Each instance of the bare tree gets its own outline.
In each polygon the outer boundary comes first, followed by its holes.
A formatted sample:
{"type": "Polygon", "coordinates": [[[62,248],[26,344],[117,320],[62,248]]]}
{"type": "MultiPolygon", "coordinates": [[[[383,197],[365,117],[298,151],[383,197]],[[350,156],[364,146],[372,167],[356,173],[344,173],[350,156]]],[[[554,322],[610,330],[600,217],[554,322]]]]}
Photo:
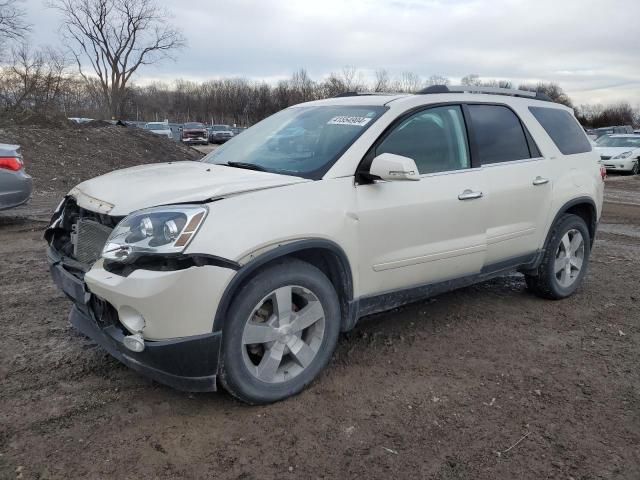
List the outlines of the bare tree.
{"type": "Polygon", "coordinates": [[[595,128],[625,125],[633,125],[636,114],[630,104],[624,102],[607,106],[597,105],[581,105],[576,112],[576,116],[583,125],[595,128]]]}
{"type": "Polygon", "coordinates": [[[475,74],[470,74],[468,75],[467,75],[461,79],[461,84],[467,86],[480,86],[482,82],[481,83],[479,75],[475,74]]]}
{"type": "Polygon", "coordinates": [[[15,47],[12,51],[10,64],[0,71],[0,99],[3,107],[16,110],[29,110],[40,113],[64,110],[64,96],[69,84],[73,80],[67,73],[67,60],[62,53],[52,48],[34,50],[24,43],[15,47]]]}
{"type": "Polygon", "coordinates": [[[383,69],[380,69],[375,72],[375,79],[373,87],[373,92],[389,92],[390,80],[387,70],[383,69]]]}
{"type": "MultiPolygon", "coordinates": [[[[366,89],[366,83],[362,72],[358,70],[355,66],[348,65],[343,67],[340,75],[337,75],[337,77],[342,83],[348,92],[352,92],[361,91],[366,89]]],[[[330,74],[333,76],[335,74],[330,74]]]]}
{"type": "Polygon", "coordinates": [[[335,96],[349,91],[348,87],[344,82],[337,74],[332,73],[319,85],[319,98],[330,98],[335,96]]]}
{"type": "Polygon", "coordinates": [[[402,72],[399,82],[399,88],[398,90],[402,92],[413,93],[419,90],[421,86],[422,82],[420,76],[412,72],[402,72]]]}
{"type": "Polygon", "coordinates": [[[19,7],[19,2],[22,0],[0,0],[0,51],[7,40],[18,40],[24,38],[25,34],[29,31],[30,27],[25,21],[25,11],[19,7]]]}
{"type": "Polygon", "coordinates": [[[313,99],[314,82],[310,78],[306,70],[302,68],[293,73],[290,83],[292,88],[295,92],[299,98],[298,103],[308,101],[313,99]]]}
{"type": "Polygon", "coordinates": [[[426,83],[425,81],[426,86],[441,85],[448,85],[451,83],[449,79],[449,78],[446,77],[441,75],[432,75],[427,79],[426,83]]]}
{"type": "Polygon", "coordinates": [[[168,25],[164,11],[158,7],[155,0],[51,0],[49,5],[63,15],[63,33],[75,58],[82,77],[88,78],[83,69],[83,62],[88,61],[99,80],[104,101],[112,117],[117,118],[122,115],[126,100],[127,86],[131,77],[141,66],[155,63],[171,55],[174,50],[185,45],[185,40],[180,32],[168,25]]]}
{"type": "Polygon", "coordinates": [[[569,97],[557,83],[550,82],[550,83],[540,82],[535,85],[530,85],[524,84],[519,86],[519,89],[543,93],[547,95],[554,102],[563,104],[569,107],[573,107],[573,103],[569,97]]]}

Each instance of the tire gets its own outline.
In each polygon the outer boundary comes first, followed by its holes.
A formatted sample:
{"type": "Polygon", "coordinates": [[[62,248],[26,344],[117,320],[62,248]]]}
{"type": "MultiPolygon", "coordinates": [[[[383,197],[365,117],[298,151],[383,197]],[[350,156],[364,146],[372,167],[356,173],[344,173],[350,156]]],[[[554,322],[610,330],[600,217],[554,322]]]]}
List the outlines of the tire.
{"type": "Polygon", "coordinates": [[[630,175],[637,175],[640,171],[640,158],[638,159],[637,159],[630,173],[630,175]]]}
{"type": "Polygon", "coordinates": [[[220,380],[224,388],[235,397],[249,404],[265,404],[275,402],[297,394],[310,384],[327,365],[337,344],[340,328],[340,303],[335,289],[325,274],[311,264],[295,259],[286,259],[262,270],[241,287],[231,304],[223,331],[220,380]],[[320,318],[303,329],[301,327],[316,317],[320,318]]]}
{"type": "Polygon", "coordinates": [[[534,274],[526,274],[525,279],[528,289],[538,296],[548,299],[563,299],[573,294],[580,286],[587,272],[591,245],[589,231],[585,222],[581,217],[571,214],[563,214],[554,225],[541,262],[534,274]],[[573,251],[573,242],[579,242],[578,232],[583,242],[576,247],[575,255],[566,256],[567,248],[567,240],[569,240],[569,251],[573,251]]]}

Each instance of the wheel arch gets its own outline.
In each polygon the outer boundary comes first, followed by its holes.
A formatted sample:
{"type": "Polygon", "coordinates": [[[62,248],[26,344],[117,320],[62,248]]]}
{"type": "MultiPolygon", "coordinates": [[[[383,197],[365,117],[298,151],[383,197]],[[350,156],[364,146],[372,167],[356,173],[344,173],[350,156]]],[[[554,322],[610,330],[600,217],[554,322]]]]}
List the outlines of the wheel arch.
{"type": "Polygon", "coordinates": [[[543,250],[546,249],[554,226],[562,215],[567,214],[573,214],[582,218],[585,222],[589,231],[590,239],[590,245],[593,246],[594,241],[597,228],[597,210],[596,205],[593,199],[589,197],[578,197],[567,202],[559,209],[550,225],[546,236],[543,250]]]}
{"type": "Polygon", "coordinates": [[[227,314],[232,302],[240,288],[259,271],[278,261],[288,258],[294,258],[304,261],[313,265],[324,273],[332,283],[340,300],[341,318],[341,330],[349,330],[353,325],[355,312],[353,300],[353,278],[351,266],[347,256],[343,249],[336,243],[325,239],[305,239],[281,245],[260,255],[241,267],[226,288],[222,296],[214,318],[213,328],[214,332],[222,330],[227,314]]]}

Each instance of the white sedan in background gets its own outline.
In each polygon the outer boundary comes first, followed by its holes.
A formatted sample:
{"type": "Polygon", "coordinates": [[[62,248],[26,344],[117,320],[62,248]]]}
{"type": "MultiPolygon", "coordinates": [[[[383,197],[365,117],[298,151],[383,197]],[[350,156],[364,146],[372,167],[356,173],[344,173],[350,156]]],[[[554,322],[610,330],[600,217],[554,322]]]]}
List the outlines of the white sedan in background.
{"type": "Polygon", "coordinates": [[[144,125],[144,129],[148,130],[155,134],[165,136],[170,139],[173,139],[173,134],[168,124],[163,122],[149,122],[144,125]]]}
{"type": "Polygon", "coordinates": [[[625,172],[633,174],[638,174],[640,169],[640,134],[618,134],[605,136],[598,139],[595,150],[601,157],[600,163],[604,165],[607,170],[625,172]]]}

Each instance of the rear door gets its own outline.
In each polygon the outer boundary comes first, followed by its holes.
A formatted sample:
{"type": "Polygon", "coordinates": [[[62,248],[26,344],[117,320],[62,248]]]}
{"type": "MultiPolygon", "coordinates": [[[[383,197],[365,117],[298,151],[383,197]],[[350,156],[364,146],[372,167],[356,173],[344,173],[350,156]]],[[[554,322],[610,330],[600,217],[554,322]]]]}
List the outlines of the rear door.
{"type": "Polygon", "coordinates": [[[393,128],[365,158],[365,164],[381,153],[392,153],[411,158],[416,162],[420,176],[420,181],[377,181],[356,186],[358,212],[360,284],[363,297],[456,278],[480,272],[483,266],[486,246],[485,235],[485,220],[486,200],[483,196],[482,173],[479,168],[471,168],[471,159],[463,113],[460,104],[428,108],[408,115],[393,128]]]}
{"type": "Polygon", "coordinates": [[[482,166],[483,180],[486,186],[486,240],[487,244],[486,267],[490,269],[505,261],[517,262],[535,253],[541,244],[551,201],[552,183],[549,159],[542,157],[535,143],[515,112],[506,105],[470,104],[466,106],[470,123],[470,136],[475,160],[482,166]]]}

